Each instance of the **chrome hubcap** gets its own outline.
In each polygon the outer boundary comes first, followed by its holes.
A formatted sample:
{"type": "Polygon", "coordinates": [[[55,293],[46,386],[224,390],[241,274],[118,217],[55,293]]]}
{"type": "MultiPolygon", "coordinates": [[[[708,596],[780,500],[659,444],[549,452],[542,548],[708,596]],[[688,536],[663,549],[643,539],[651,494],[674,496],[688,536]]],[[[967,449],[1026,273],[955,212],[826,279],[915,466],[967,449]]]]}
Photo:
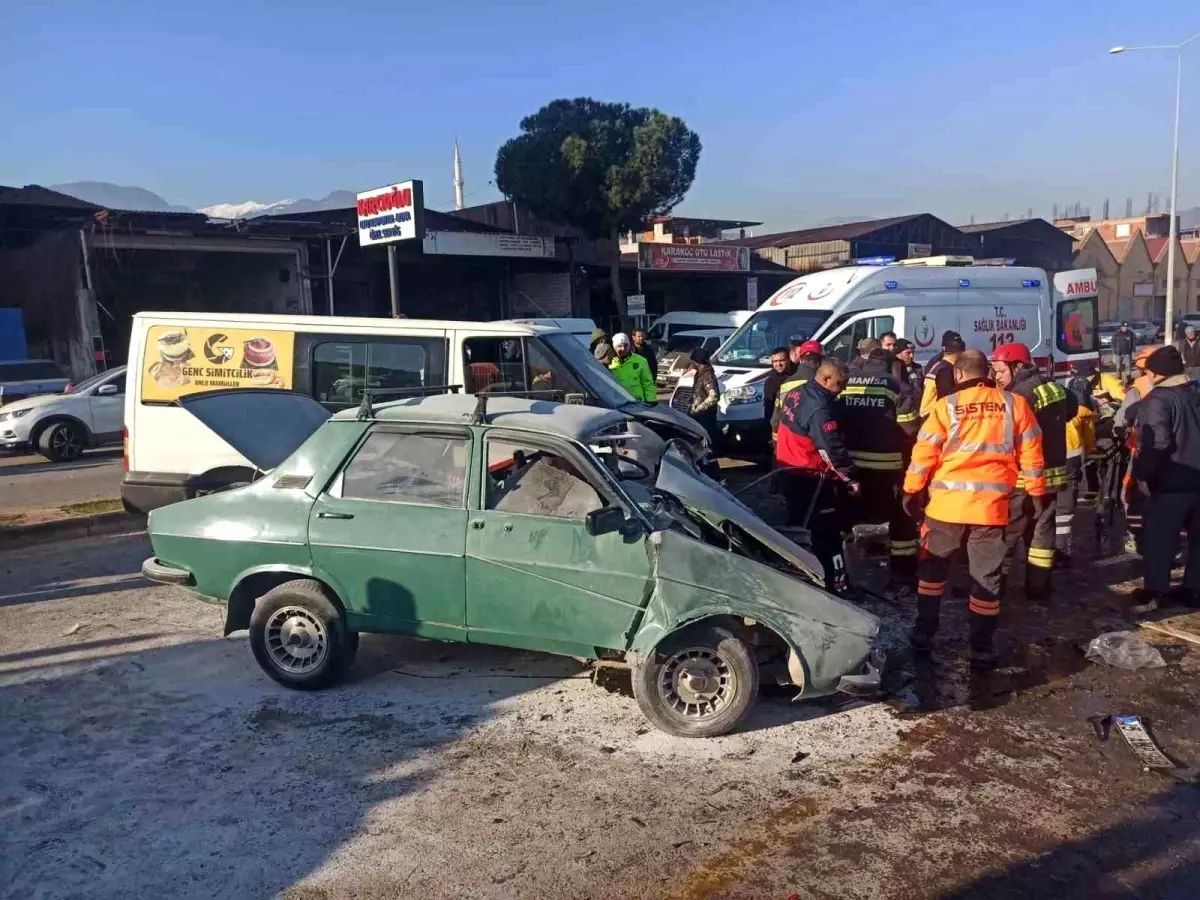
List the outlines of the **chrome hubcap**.
{"type": "Polygon", "coordinates": [[[672,711],[684,717],[700,720],[716,715],[730,703],[737,690],[737,678],[730,666],[716,651],[709,648],[690,648],[674,653],[662,668],[658,685],[660,696],[672,711]]]}
{"type": "Polygon", "coordinates": [[[266,647],[273,662],[281,669],[291,674],[305,674],[319,667],[328,654],[328,637],[323,623],[309,611],[300,607],[283,607],[270,617],[266,627],[266,647]]]}

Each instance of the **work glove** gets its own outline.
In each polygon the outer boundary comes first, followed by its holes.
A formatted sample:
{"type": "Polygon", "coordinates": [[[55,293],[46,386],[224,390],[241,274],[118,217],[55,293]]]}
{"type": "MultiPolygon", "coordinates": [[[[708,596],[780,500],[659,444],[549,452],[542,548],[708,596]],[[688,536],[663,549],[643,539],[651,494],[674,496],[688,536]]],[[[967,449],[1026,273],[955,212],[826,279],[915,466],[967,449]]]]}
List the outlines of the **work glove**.
{"type": "Polygon", "coordinates": [[[903,495],[902,503],[902,507],[906,515],[913,519],[919,518],[922,513],[922,508],[921,495],[916,493],[907,493],[903,495]]]}

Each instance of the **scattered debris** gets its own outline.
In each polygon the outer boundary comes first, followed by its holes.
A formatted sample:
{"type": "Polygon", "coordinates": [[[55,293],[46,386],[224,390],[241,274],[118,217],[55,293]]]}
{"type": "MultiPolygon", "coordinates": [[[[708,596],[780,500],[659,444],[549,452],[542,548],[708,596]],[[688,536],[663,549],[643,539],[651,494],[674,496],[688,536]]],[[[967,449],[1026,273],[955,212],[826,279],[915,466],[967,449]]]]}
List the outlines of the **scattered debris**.
{"type": "Polygon", "coordinates": [[[807,752],[800,750],[795,753],[791,760],[793,764],[801,762],[808,758],[811,754],[807,752]]]}
{"type": "Polygon", "coordinates": [[[76,623],[70,628],[61,634],[64,637],[71,636],[76,634],[84,627],[85,627],[83,623],[76,623]]]}
{"type": "Polygon", "coordinates": [[[549,721],[553,719],[553,715],[549,713],[544,713],[539,717],[539,721],[549,721]]]}
{"type": "Polygon", "coordinates": [[[1144,765],[1150,768],[1175,769],[1175,763],[1163,753],[1147,729],[1141,717],[1134,715],[1112,716],[1112,721],[1130,748],[1144,765]]]}
{"type": "Polygon", "coordinates": [[[1086,655],[1088,660],[1117,668],[1128,670],[1164,667],[1166,663],[1160,652],[1141,638],[1129,631],[1116,631],[1099,635],[1089,643],[1086,655]]]}
{"type": "Polygon", "coordinates": [[[1157,621],[1147,621],[1141,623],[1141,627],[1147,630],[1163,634],[1194,644],[1200,645],[1200,613],[1188,613],[1157,621]]]}
{"type": "Polygon", "coordinates": [[[615,747],[604,745],[599,748],[601,753],[608,754],[615,754],[617,751],[615,747]]]}
{"type": "Polygon", "coordinates": [[[629,816],[630,820],[641,827],[646,827],[646,822],[643,820],[635,816],[629,816]]]}

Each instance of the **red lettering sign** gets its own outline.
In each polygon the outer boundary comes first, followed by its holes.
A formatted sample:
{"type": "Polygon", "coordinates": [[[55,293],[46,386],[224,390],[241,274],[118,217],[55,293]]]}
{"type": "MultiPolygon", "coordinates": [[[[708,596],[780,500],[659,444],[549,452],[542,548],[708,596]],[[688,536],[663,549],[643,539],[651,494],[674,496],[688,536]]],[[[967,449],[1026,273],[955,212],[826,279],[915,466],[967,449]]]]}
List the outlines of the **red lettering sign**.
{"type": "Polygon", "coordinates": [[[651,270],[730,272],[749,271],[749,248],[724,245],[709,245],[642,243],[639,247],[639,269],[651,270]]]}
{"type": "Polygon", "coordinates": [[[400,190],[393,187],[390,191],[373,196],[360,199],[356,202],[357,214],[360,217],[376,215],[390,210],[410,208],[413,204],[411,187],[400,190]]]}
{"type": "Polygon", "coordinates": [[[1093,294],[1098,293],[1097,284],[1096,280],[1086,280],[1084,281],[1071,283],[1068,287],[1066,293],[1068,297],[1081,294],[1093,294]]]}

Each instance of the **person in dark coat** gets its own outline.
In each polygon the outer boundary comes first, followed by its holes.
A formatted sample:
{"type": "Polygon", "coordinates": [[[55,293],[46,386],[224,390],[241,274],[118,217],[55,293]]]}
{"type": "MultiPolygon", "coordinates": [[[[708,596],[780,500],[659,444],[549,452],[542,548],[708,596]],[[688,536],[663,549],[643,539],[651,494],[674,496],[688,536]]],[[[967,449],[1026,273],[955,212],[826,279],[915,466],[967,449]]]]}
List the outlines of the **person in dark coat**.
{"type": "Polygon", "coordinates": [[[1175,344],[1183,360],[1184,372],[1189,378],[1200,376],[1200,337],[1195,326],[1189,323],[1185,325],[1184,337],[1175,344]]]}
{"type": "Polygon", "coordinates": [[[921,365],[914,361],[915,345],[912,341],[899,337],[894,344],[893,352],[901,367],[901,375],[900,380],[910,388],[919,402],[923,392],[923,386],[925,374],[921,365]]]}
{"type": "Polygon", "coordinates": [[[774,427],[772,423],[775,413],[781,386],[785,383],[796,369],[789,357],[789,348],[781,345],[773,350],[770,358],[772,371],[767,375],[763,382],[763,411],[764,419],[773,431],[774,427]]]}
{"type": "Polygon", "coordinates": [[[710,363],[710,351],[701,347],[691,352],[692,365],[691,370],[694,375],[693,390],[689,412],[692,417],[703,426],[708,434],[712,447],[718,444],[718,405],[720,397],[720,388],[715,371],[710,363]]]}
{"type": "Polygon", "coordinates": [[[1118,331],[1113,334],[1111,348],[1117,364],[1118,375],[1123,381],[1132,373],[1132,360],[1136,347],[1136,336],[1130,329],[1128,321],[1122,321],[1120,325],[1118,331]]]}
{"type": "Polygon", "coordinates": [[[822,565],[826,590],[843,594],[849,586],[844,557],[844,532],[848,525],[844,493],[856,498],[860,492],[856,466],[843,440],[837,398],[845,386],[848,374],[839,362],[828,359],[817,368],[814,377],[800,388],[789,391],[784,399],[776,441],[776,465],[788,510],[789,524],[807,528],[811,535],[812,550],[822,565]]]}
{"type": "Polygon", "coordinates": [[[633,352],[643,357],[646,361],[650,371],[653,376],[657,376],[657,358],[652,346],[646,339],[646,334],[644,330],[640,328],[636,328],[632,331],[631,336],[633,347],[633,352]]]}
{"type": "Polygon", "coordinates": [[[1154,388],[1137,406],[1137,451],[1132,470],[1140,491],[1147,496],[1144,518],[1144,583],[1132,611],[1139,613],[1150,612],[1167,603],[1170,578],[1181,530],[1187,533],[1187,554],[1182,597],[1185,605],[1200,609],[1200,384],[1189,379],[1184,370],[1184,360],[1177,347],[1167,346],[1153,352],[1147,362],[1147,370],[1157,379],[1154,388]]]}

